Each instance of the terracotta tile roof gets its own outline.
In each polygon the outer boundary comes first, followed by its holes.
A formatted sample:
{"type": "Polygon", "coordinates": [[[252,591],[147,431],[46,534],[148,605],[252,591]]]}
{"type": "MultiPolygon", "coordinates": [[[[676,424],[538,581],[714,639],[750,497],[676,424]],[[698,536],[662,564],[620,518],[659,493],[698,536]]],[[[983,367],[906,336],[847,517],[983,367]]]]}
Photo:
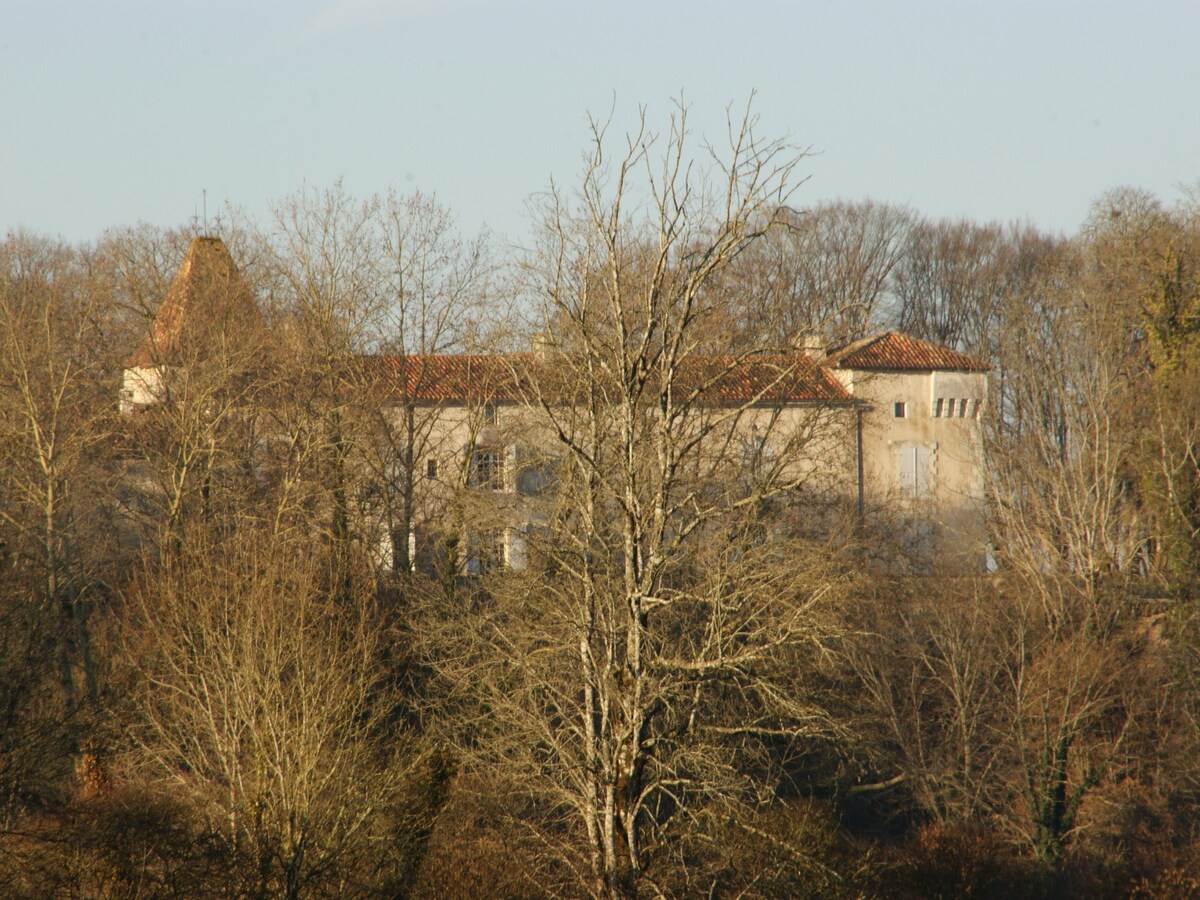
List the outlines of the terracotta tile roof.
{"type": "Polygon", "coordinates": [[[126,362],[127,368],[173,365],[195,355],[202,355],[215,344],[231,341],[245,341],[263,329],[263,323],[251,293],[241,277],[224,243],[217,237],[197,237],[192,240],[182,264],[172,281],[165,299],[156,313],[145,341],[126,362]]]}
{"type": "Polygon", "coordinates": [[[416,401],[433,403],[488,399],[504,401],[520,400],[523,394],[517,373],[529,370],[533,354],[484,355],[476,354],[440,354],[381,357],[378,361],[384,368],[387,377],[395,379],[392,390],[394,396],[410,398],[416,401]]]}
{"type": "MultiPolygon", "coordinates": [[[[485,400],[520,401],[526,397],[534,379],[541,390],[570,390],[568,372],[531,354],[465,355],[390,356],[378,359],[389,377],[396,379],[391,391],[392,397],[406,397],[421,403],[448,403],[485,400]]],[[[689,357],[680,368],[678,384],[683,391],[699,390],[710,403],[849,403],[853,400],[839,381],[809,358],[798,354],[741,358],[721,355],[689,357]]]]}
{"type": "Polygon", "coordinates": [[[853,399],[837,379],[804,354],[760,355],[743,358],[722,355],[691,357],[681,368],[680,382],[687,388],[696,387],[707,397],[719,403],[848,403],[853,399]]]}
{"type": "Polygon", "coordinates": [[[895,331],[891,331],[878,336],[858,341],[828,355],[822,363],[827,368],[893,371],[911,371],[944,370],[982,372],[990,370],[990,365],[975,358],[941,346],[923,341],[895,331]]]}

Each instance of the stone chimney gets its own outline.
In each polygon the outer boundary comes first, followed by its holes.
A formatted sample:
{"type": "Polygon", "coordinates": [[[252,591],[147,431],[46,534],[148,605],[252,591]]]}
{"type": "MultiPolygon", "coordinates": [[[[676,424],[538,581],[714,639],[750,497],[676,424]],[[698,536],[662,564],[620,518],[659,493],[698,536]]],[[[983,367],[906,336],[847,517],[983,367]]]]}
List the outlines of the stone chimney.
{"type": "Polygon", "coordinates": [[[531,342],[533,355],[538,362],[545,362],[558,348],[553,336],[549,331],[542,331],[533,335],[531,342]]]}
{"type": "Polygon", "coordinates": [[[799,336],[794,345],[794,348],[817,363],[824,358],[825,354],[824,340],[819,334],[813,333],[809,333],[799,336]]]}

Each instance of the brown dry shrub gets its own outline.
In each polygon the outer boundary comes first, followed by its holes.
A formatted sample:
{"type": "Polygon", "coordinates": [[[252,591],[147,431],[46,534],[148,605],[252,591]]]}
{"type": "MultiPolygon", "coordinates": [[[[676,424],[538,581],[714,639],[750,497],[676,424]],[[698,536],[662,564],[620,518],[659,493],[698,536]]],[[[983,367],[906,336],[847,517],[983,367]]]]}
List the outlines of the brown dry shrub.
{"type": "Polygon", "coordinates": [[[219,894],[232,882],[235,867],[220,839],[197,826],[184,808],[162,796],[122,786],[105,795],[26,820],[18,828],[0,838],[0,879],[5,896],[37,898],[53,896],[122,898],[208,896],[219,894]]]}
{"type": "Polygon", "coordinates": [[[1169,868],[1151,877],[1144,877],[1136,884],[1130,894],[1130,900],[1195,900],[1200,897],[1200,880],[1194,872],[1189,872],[1182,868],[1169,868]]]}
{"type": "Polygon", "coordinates": [[[756,811],[729,810],[723,815],[716,811],[698,821],[700,826],[685,846],[683,864],[676,868],[682,881],[668,885],[676,896],[728,896],[764,898],[784,897],[835,898],[863,896],[876,874],[872,856],[847,838],[830,808],[816,800],[795,799],[777,802],[756,811]]]}
{"type": "Polygon", "coordinates": [[[547,887],[556,880],[548,870],[546,851],[518,821],[519,801],[499,787],[460,775],[452,785],[445,803],[439,813],[422,862],[416,874],[411,897],[441,900],[473,900],[480,897],[533,898],[570,895],[547,887]]]}
{"type": "Polygon", "coordinates": [[[916,838],[901,848],[889,875],[884,879],[892,889],[886,894],[903,897],[924,898],[968,898],[1004,900],[1018,896],[1027,899],[1048,895],[1033,865],[1016,854],[1011,846],[993,831],[983,827],[967,825],[947,826],[930,825],[922,829],[916,838]]]}

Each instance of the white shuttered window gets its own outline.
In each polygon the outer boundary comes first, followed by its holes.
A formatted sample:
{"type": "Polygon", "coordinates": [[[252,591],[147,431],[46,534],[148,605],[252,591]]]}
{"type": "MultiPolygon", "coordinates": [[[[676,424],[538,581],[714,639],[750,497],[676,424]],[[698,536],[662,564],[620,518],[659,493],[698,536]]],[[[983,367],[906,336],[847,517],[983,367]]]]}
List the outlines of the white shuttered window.
{"type": "Polygon", "coordinates": [[[898,488],[904,493],[916,497],[926,496],[931,490],[935,445],[906,443],[895,446],[898,488]]]}

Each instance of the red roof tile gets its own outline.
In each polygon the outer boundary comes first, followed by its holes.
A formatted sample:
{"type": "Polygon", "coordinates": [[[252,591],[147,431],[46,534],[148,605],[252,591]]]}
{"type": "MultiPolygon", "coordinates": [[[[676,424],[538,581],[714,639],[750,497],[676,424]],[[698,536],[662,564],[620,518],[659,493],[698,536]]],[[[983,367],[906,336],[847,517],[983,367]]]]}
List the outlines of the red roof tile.
{"type": "Polygon", "coordinates": [[[489,399],[496,400],[520,400],[523,394],[517,372],[529,369],[532,354],[491,355],[467,354],[441,354],[437,355],[414,355],[379,358],[386,372],[395,379],[394,395],[422,402],[433,403],[489,399]]]}
{"type": "Polygon", "coordinates": [[[741,358],[733,356],[700,356],[689,358],[681,368],[681,383],[687,389],[698,388],[706,396],[720,403],[846,403],[852,399],[838,380],[803,353],[783,355],[759,355],[741,358]]]}
{"type": "Polygon", "coordinates": [[[878,336],[861,340],[831,354],[822,362],[827,368],[894,371],[917,371],[940,370],[983,372],[992,368],[987,363],[945,347],[923,341],[898,332],[892,331],[878,336]]]}
{"type": "MultiPolygon", "coordinates": [[[[529,394],[533,379],[543,391],[555,380],[555,390],[570,390],[568,371],[528,354],[478,355],[386,356],[379,361],[396,380],[392,394],[424,403],[446,403],[487,400],[520,401],[529,394]]],[[[849,403],[853,400],[836,378],[805,356],[798,354],[746,357],[712,355],[689,357],[680,367],[677,385],[681,391],[699,390],[708,401],[718,403],[849,403]]]]}

